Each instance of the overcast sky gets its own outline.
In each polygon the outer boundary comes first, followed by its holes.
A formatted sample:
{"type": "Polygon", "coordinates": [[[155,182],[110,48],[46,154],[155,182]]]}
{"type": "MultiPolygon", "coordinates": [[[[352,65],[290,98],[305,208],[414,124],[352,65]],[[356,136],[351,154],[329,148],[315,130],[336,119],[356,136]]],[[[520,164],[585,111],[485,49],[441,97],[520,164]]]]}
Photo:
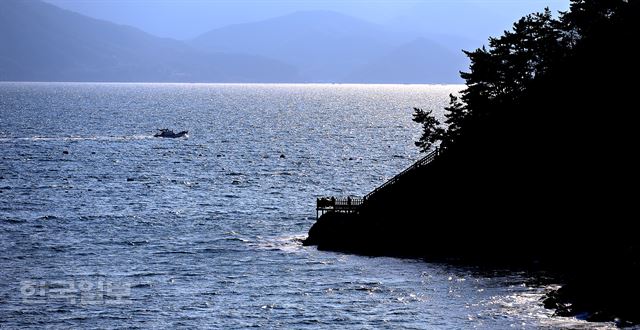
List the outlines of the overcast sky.
{"type": "Polygon", "coordinates": [[[194,37],[211,29],[231,24],[248,22],[270,18],[302,10],[333,10],[381,24],[387,24],[413,26],[425,26],[429,29],[434,29],[434,24],[430,25],[420,17],[426,17],[433,22],[437,21],[438,34],[449,31],[454,35],[464,33],[463,37],[477,39],[487,33],[494,34],[509,27],[510,23],[527,13],[542,10],[546,5],[555,11],[568,9],[569,0],[323,0],[133,0],[44,0],[58,6],[90,16],[122,24],[131,25],[158,36],[185,39],[194,37]],[[426,11],[431,11],[433,15],[428,15],[426,11]]]}

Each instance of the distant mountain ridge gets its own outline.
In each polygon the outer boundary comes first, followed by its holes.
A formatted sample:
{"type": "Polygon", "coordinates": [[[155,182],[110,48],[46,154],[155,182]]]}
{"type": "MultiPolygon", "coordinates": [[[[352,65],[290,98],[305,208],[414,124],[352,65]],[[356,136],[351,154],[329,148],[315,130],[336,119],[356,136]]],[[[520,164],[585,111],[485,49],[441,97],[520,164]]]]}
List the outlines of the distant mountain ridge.
{"type": "Polygon", "coordinates": [[[304,80],[315,82],[370,82],[379,83],[400,82],[413,83],[438,82],[442,83],[461,82],[457,72],[464,69],[466,59],[460,50],[456,53],[437,43],[429,41],[414,34],[395,32],[386,27],[335,12],[327,11],[305,11],[253,23],[238,24],[212,30],[190,41],[190,45],[203,50],[254,54],[273,58],[297,66],[304,80]],[[414,51],[407,46],[420,45],[420,54],[438,54],[421,59],[414,56],[403,57],[398,55],[399,51],[414,51]],[[392,65],[393,69],[379,67],[383,62],[392,65]],[[392,58],[403,59],[403,62],[393,62],[392,58]],[[448,70],[449,74],[443,74],[442,70],[448,70]],[[428,62],[429,57],[437,61],[428,62]],[[377,72],[369,71],[383,69],[377,72]],[[423,74],[421,78],[416,74],[423,74]],[[446,53],[450,56],[441,56],[446,53]]]}
{"type": "Polygon", "coordinates": [[[0,0],[0,81],[104,81],[127,82],[311,82],[354,83],[459,83],[458,71],[466,69],[462,54],[438,43],[407,33],[394,32],[383,26],[331,11],[304,11],[258,22],[233,25],[210,31],[188,42],[156,37],[134,28],[92,18],[56,7],[38,0],[0,0]]]}
{"type": "Polygon", "coordinates": [[[193,49],[182,42],[153,36],[134,28],[115,24],[87,17],[35,0],[1,0],[0,5],[0,80],[33,81],[125,81],[182,82],[287,82],[299,79],[295,67],[276,61],[256,56],[236,54],[211,54],[193,49]]]}

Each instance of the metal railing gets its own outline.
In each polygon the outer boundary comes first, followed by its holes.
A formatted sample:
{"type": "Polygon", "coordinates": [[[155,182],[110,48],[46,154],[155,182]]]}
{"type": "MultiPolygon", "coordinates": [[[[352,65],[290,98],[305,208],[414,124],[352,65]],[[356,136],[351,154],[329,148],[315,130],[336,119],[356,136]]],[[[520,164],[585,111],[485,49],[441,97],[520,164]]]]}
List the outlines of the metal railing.
{"type": "Polygon", "coordinates": [[[322,197],[317,199],[317,205],[316,209],[317,213],[317,218],[322,214],[330,212],[345,213],[356,213],[364,202],[364,198],[350,196],[345,198],[326,197],[322,197]]]}
{"type": "Polygon", "coordinates": [[[322,197],[317,199],[317,216],[319,216],[320,212],[323,214],[327,212],[334,212],[353,213],[358,212],[361,205],[365,204],[370,197],[387,187],[397,182],[400,178],[413,171],[430,163],[440,154],[441,149],[436,146],[435,150],[425,156],[398,174],[363,197],[356,197],[352,196],[346,197],[322,197]]]}
{"type": "Polygon", "coordinates": [[[322,197],[317,199],[317,208],[322,209],[348,209],[358,207],[364,203],[364,199],[361,197],[350,196],[345,198],[343,197],[338,198],[332,197],[322,197]]]}
{"type": "Polygon", "coordinates": [[[436,146],[435,150],[428,154],[424,157],[417,161],[412,165],[393,177],[389,180],[366,195],[365,195],[363,199],[366,200],[368,199],[376,193],[388,186],[393,184],[397,182],[401,177],[414,170],[430,163],[439,155],[440,149],[436,146]]]}

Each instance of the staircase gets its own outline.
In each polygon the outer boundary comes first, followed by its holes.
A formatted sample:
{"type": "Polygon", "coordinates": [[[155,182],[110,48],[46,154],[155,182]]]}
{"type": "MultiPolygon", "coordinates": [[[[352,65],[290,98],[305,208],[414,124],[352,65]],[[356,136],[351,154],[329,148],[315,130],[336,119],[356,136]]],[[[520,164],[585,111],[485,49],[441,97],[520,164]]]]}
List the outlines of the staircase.
{"type": "Polygon", "coordinates": [[[422,167],[426,166],[442,153],[440,148],[436,147],[434,151],[431,152],[398,174],[363,197],[350,197],[345,198],[327,197],[317,198],[317,218],[323,214],[328,212],[351,213],[357,213],[362,206],[366,204],[368,200],[376,194],[399,181],[403,177],[422,167]]]}
{"type": "Polygon", "coordinates": [[[371,197],[385,188],[389,186],[394,184],[404,176],[419,168],[427,165],[433,161],[440,153],[440,150],[437,146],[434,151],[433,151],[414,163],[414,164],[404,170],[392,178],[363,197],[363,199],[365,202],[371,197]]]}

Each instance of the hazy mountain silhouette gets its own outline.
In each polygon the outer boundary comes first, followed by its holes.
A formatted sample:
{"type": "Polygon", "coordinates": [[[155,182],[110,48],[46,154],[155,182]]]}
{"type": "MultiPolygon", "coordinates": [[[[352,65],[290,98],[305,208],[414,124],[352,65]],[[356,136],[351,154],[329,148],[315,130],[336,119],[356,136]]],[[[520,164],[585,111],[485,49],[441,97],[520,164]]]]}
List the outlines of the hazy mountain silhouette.
{"type": "Polygon", "coordinates": [[[305,80],[319,82],[442,82],[459,81],[458,72],[465,66],[456,66],[464,56],[461,52],[450,56],[441,56],[445,51],[441,46],[424,40],[414,43],[409,43],[416,35],[393,32],[387,27],[331,11],[305,11],[258,22],[245,24],[238,24],[210,31],[192,40],[190,45],[210,51],[246,53],[270,57],[296,66],[305,80]],[[429,57],[437,61],[432,64],[434,68],[453,68],[448,75],[441,73],[436,76],[430,76],[430,70],[414,69],[415,64],[429,61],[429,57]],[[429,56],[418,62],[417,55],[401,56],[400,51],[417,51],[421,54],[440,54],[435,56],[429,56]],[[394,58],[401,59],[412,58],[412,62],[393,62],[394,58]],[[419,50],[410,49],[411,45],[420,46],[419,50]],[[368,69],[381,70],[377,73],[370,73],[368,69]],[[384,64],[391,67],[380,67],[384,64]]]}
{"type": "Polygon", "coordinates": [[[1,0],[0,5],[0,80],[63,81],[157,81],[264,82],[294,81],[298,80],[295,68],[277,61],[255,56],[232,54],[210,54],[195,50],[182,42],[155,37],[136,29],[90,18],[35,0],[1,0]]]}
{"type": "Polygon", "coordinates": [[[395,49],[386,55],[356,70],[344,80],[351,82],[390,83],[462,83],[462,80],[454,74],[468,67],[468,61],[461,56],[432,41],[423,38],[419,38],[395,49]]]}
{"type": "Polygon", "coordinates": [[[194,46],[211,51],[233,52],[253,54],[271,57],[297,66],[305,79],[311,81],[337,81],[356,66],[363,65],[373,58],[383,55],[394,44],[386,34],[383,27],[334,12],[324,11],[311,11],[296,13],[255,23],[239,24],[213,30],[198,37],[190,43],[194,46]]]}
{"type": "Polygon", "coordinates": [[[36,0],[0,0],[0,80],[33,81],[144,81],[167,82],[287,82],[436,83],[459,82],[458,71],[467,69],[460,49],[434,42],[429,39],[416,39],[418,34],[394,32],[391,28],[330,11],[315,11],[299,12],[259,22],[234,25],[210,31],[187,43],[175,40],[156,37],[134,28],[91,18],[36,0]]]}

